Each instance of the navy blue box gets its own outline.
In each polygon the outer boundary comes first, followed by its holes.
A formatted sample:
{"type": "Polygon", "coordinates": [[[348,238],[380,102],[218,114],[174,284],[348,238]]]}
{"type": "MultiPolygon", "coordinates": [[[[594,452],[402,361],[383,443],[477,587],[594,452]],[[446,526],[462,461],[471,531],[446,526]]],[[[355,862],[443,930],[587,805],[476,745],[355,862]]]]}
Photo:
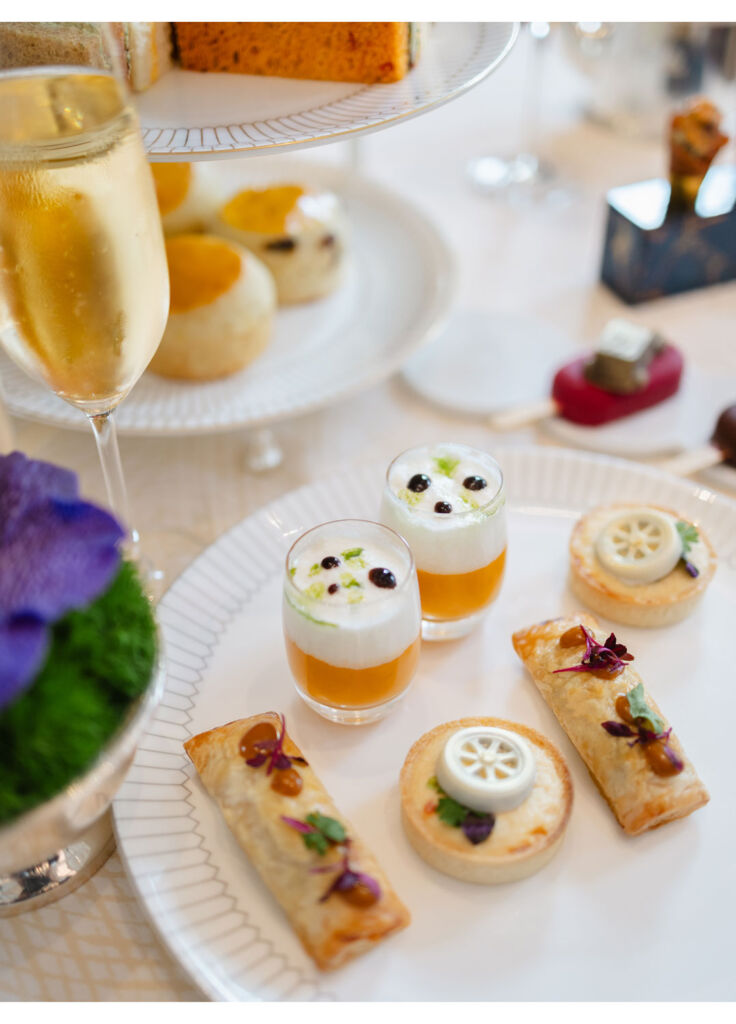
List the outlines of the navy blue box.
{"type": "Polygon", "coordinates": [[[653,179],[611,189],[607,194],[608,216],[601,273],[601,280],[626,302],[633,304],[684,291],[736,279],[736,166],[715,166],[708,171],[698,192],[694,210],[670,210],[670,183],[664,179],[653,179]]]}

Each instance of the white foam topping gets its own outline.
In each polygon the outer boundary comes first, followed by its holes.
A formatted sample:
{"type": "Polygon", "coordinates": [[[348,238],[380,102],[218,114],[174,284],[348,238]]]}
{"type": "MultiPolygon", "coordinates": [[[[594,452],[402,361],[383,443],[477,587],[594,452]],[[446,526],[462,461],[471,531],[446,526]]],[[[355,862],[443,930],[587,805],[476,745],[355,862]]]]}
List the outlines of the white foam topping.
{"type": "Polygon", "coordinates": [[[485,453],[457,443],[446,443],[412,449],[399,456],[391,465],[381,507],[381,521],[403,536],[412,550],[418,569],[433,573],[450,574],[469,572],[485,567],[499,557],[506,547],[506,524],[501,472],[495,462],[485,453]],[[409,482],[416,474],[424,474],[432,481],[426,491],[409,490],[409,482]],[[467,477],[480,477],[488,485],[478,491],[464,487],[467,477]],[[451,512],[435,512],[438,501],[450,504],[451,512]]]}
{"type": "Polygon", "coordinates": [[[418,638],[421,616],[417,583],[409,553],[398,537],[392,542],[377,535],[382,528],[365,523],[367,528],[362,536],[359,531],[328,533],[319,530],[292,554],[287,569],[288,576],[284,591],[284,628],[291,640],[305,653],[333,665],[354,668],[372,667],[394,660],[418,638]],[[396,587],[380,587],[370,580],[372,569],[387,569],[396,580],[396,587]],[[325,569],[321,564],[327,557],[338,558],[339,565],[325,569]],[[329,588],[335,585],[337,589],[331,594],[329,588]]]}

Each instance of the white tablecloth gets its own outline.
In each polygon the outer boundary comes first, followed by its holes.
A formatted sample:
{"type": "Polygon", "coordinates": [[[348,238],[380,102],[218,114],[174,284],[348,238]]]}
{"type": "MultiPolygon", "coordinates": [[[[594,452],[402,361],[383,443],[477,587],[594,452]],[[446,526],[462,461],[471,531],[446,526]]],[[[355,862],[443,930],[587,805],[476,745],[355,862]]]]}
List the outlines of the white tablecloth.
{"type": "MultiPolygon", "coordinates": [[[[576,194],[573,202],[540,206],[501,202],[480,197],[465,180],[465,161],[484,152],[512,151],[519,145],[525,48],[519,45],[499,72],[466,96],[433,113],[360,141],[361,170],[412,198],[441,226],[455,252],[459,270],[458,308],[529,314],[579,338],[594,339],[610,316],[625,313],[626,307],[597,282],[605,217],[604,192],[612,186],[662,174],[667,157],[656,141],[626,140],[584,120],[581,109],[588,83],[565,63],[554,39],[543,72],[540,148],[576,194]]],[[[228,527],[288,490],[362,459],[391,458],[399,449],[427,440],[452,438],[492,448],[495,440],[484,425],[432,409],[395,378],[361,395],[276,427],[286,457],[279,469],[258,477],[244,471],[247,438],[243,433],[183,439],[122,439],[121,447],[135,519],[149,551],[170,580],[228,527]]],[[[89,882],[57,904],[0,921],[0,998],[11,1000],[189,1000],[202,998],[160,946],[128,883],[116,852],[89,882]]],[[[637,307],[637,317],[651,320],[680,344],[689,359],[709,371],[736,373],[734,338],[736,282],[637,307]]],[[[63,464],[79,472],[84,494],[104,501],[104,490],[92,436],[16,420],[16,446],[31,456],[63,464]]],[[[344,160],[347,152],[343,144],[310,151],[310,159],[344,160]]],[[[505,440],[510,444],[538,440],[531,428],[505,440]]]]}

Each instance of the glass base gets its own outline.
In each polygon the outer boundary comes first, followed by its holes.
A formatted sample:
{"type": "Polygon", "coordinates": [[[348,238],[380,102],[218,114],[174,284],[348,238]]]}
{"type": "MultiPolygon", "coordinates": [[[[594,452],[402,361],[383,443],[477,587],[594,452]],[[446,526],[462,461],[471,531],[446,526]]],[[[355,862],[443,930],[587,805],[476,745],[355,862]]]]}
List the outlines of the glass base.
{"type": "Polygon", "coordinates": [[[468,635],[483,619],[487,613],[488,609],[484,608],[477,612],[461,618],[445,620],[426,618],[422,618],[421,633],[423,641],[442,641],[458,639],[468,635]]]}
{"type": "Polygon", "coordinates": [[[111,812],[107,811],[81,836],[67,847],[50,855],[47,860],[7,875],[0,874],[0,919],[36,909],[59,899],[75,890],[96,872],[108,858],[115,848],[111,812]]]}
{"type": "Polygon", "coordinates": [[[362,708],[356,708],[336,707],[320,703],[297,688],[297,692],[301,698],[310,708],[329,721],[345,725],[362,725],[374,723],[384,718],[403,698],[407,691],[405,690],[395,697],[381,704],[362,708]]]}

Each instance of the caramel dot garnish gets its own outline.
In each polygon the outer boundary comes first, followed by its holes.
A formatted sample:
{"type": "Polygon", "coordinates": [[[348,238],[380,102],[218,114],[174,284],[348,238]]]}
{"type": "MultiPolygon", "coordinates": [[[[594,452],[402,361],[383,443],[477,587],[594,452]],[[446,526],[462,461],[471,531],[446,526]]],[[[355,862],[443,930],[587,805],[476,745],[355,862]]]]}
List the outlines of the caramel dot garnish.
{"type": "Polygon", "coordinates": [[[268,722],[259,722],[252,727],[242,736],[239,746],[239,753],[247,760],[255,757],[262,752],[258,746],[261,742],[275,740],[277,735],[274,725],[268,722]]]}

